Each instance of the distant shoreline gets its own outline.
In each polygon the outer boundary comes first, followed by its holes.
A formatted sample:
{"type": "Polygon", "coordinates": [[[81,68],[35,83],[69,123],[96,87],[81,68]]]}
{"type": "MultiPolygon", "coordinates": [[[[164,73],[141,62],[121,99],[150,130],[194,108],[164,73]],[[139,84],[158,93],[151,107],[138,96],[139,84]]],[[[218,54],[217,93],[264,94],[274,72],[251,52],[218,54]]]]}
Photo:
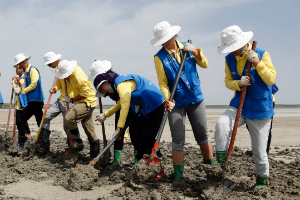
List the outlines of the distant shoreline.
{"type": "MultiPolygon", "coordinates": [[[[300,104],[277,104],[276,103],[275,108],[300,108],[300,104]]],[[[230,106],[226,105],[206,105],[206,108],[209,109],[226,109],[230,106]]],[[[4,103],[0,109],[9,109],[9,103],[4,103]]],[[[103,109],[109,109],[113,106],[115,105],[103,105],[103,109]]],[[[53,104],[50,104],[50,108],[51,106],[53,104]]],[[[45,107],[47,105],[44,105],[44,109],[45,107]]],[[[95,107],[98,108],[99,108],[99,106],[95,107]]]]}

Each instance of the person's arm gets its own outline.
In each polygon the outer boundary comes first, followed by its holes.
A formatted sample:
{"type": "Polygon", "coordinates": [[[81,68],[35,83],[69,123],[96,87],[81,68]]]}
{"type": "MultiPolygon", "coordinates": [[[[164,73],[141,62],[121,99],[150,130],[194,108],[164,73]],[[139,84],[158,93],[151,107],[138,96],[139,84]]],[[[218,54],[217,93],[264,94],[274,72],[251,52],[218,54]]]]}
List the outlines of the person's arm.
{"type": "Polygon", "coordinates": [[[225,62],[225,75],[226,73],[225,82],[226,86],[228,89],[236,91],[236,90],[241,91],[241,88],[239,86],[239,81],[241,80],[234,80],[231,74],[231,72],[226,61],[225,62]]]}
{"type": "Polygon", "coordinates": [[[159,86],[162,93],[165,98],[166,101],[168,101],[171,95],[170,89],[169,89],[167,76],[166,76],[164,68],[162,63],[159,57],[157,56],[155,56],[154,59],[155,66],[158,80],[159,82],[159,86]]]}
{"type": "MultiPolygon", "coordinates": [[[[271,58],[268,52],[266,51],[263,56],[261,61],[256,65],[256,69],[259,75],[265,83],[265,84],[269,85],[273,85],[275,83],[276,79],[276,72],[275,68],[274,68],[272,63],[271,58]]],[[[252,61],[255,62],[255,61],[256,60],[252,61]]]]}
{"type": "Polygon", "coordinates": [[[37,84],[38,81],[40,76],[39,77],[39,73],[35,68],[31,68],[30,75],[31,82],[29,86],[25,88],[22,92],[22,94],[26,94],[26,93],[30,92],[36,88],[37,84]]]}
{"type": "Polygon", "coordinates": [[[193,52],[193,56],[194,55],[196,59],[196,63],[201,67],[203,68],[207,68],[209,64],[207,59],[203,53],[204,52],[200,49],[196,49],[195,54],[193,52]]]}
{"type": "Polygon", "coordinates": [[[118,101],[117,104],[116,104],[103,114],[106,115],[104,116],[109,117],[118,111],[121,107],[120,101],[118,101]]]}
{"type": "Polygon", "coordinates": [[[125,124],[130,107],[131,95],[131,89],[133,85],[131,85],[136,83],[131,81],[124,81],[118,85],[117,90],[118,93],[120,98],[120,102],[121,106],[120,115],[117,126],[118,128],[122,128],[126,125],[125,124]]]}
{"type": "MultiPolygon", "coordinates": [[[[56,84],[54,88],[56,91],[56,92],[62,89],[61,81],[58,79],[57,78],[56,84]]],[[[63,79],[63,81],[64,81],[64,80],[63,79]]]]}

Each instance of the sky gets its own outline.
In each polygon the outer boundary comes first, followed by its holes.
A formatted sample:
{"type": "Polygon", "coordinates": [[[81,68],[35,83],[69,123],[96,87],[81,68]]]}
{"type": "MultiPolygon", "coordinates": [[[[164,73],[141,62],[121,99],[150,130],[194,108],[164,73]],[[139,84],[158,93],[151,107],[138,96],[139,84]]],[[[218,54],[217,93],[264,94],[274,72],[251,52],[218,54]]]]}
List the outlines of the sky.
{"type": "MultiPolygon", "coordinates": [[[[62,54],[62,59],[71,60],[77,60],[78,64],[88,76],[91,63],[96,59],[112,61],[113,70],[122,74],[137,74],[150,79],[153,83],[158,84],[154,63],[154,56],[161,48],[151,46],[150,41],[153,36],[153,26],[162,21],[167,21],[172,25],[182,26],[177,39],[183,42],[191,39],[195,47],[201,49],[208,60],[210,66],[206,69],[198,67],[198,72],[201,82],[201,88],[204,95],[206,105],[228,105],[235,92],[225,88],[225,54],[217,54],[217,48],[221,41],[220,34],[222,30],[231,25],[237,25],[244,31],[254,31],[253,39],[258,42],[257,47],[267,50],[270,54],[277,74],[276,83],[279,89],[275,96],[277,104],[300,104],[300,91],[298,87],[300,83],[300,69],[297,58],[299,56],[300,36],[299,14],[300,0],[252,0],[248,1],[234,0],[187,0],[183,1],[177,0],[165,1],[161,0],[121,1],[72,0],[68,1],[54,0],[49,1],[31,0],[0,0],[0,62],[0,89],[5,103],[10,102],[11,88],[11,79],[15,75],[14,56],[21,52],[32,57],[28,62],[37,67],[41,75],[43,89],[46,103],[49,96],[49,91],[55,76],[48,66],[43,67],[44,63],[44,54],[49,51],[62,54]]],[[[52,96],[51,104],[59,97],[59,92],[52,96]]],[[[103,98],[103,104],[114,104],[107,98],[103,98]]]]}

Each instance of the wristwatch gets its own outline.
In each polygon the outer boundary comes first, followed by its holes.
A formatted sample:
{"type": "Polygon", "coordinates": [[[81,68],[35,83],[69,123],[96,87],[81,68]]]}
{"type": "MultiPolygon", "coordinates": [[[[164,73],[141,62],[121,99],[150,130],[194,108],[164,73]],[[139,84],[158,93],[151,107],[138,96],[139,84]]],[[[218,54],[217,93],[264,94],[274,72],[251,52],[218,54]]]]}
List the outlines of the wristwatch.
{"type": "Polygon", "coordinates": [[[72,97],[70,100],[71,103],[74,103],[74,101],[72,97]]]}

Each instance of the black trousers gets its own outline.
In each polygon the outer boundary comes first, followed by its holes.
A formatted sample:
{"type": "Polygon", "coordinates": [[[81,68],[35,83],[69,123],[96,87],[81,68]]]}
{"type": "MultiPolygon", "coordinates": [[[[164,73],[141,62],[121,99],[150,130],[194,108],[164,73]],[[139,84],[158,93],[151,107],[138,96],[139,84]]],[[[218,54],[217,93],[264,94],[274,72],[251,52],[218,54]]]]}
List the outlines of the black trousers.
{"type": "Polygon", "coordinates": [[[42,119],[43,113],[43,108],[44,102],[42,101],[40,102],[34,101],[30,102],[29,102],[27,106],[23,109],[20,117],[19,130],[19,136],[25,136],[26,133],[27,135],[27,129],[28,125],[27,121],[34,115],[37,123],[38,128],[39,127],[42,119]]]}
{"type": "MultiPolygon", "coordinates": [[[[16,124],[19,134],[21,132],[20,123],[21,118],[20,120],[23,110],[17,110],[16,113],[16,124]]],[[[26,131],[25,129],[26,133],[31,133],[31,131],[30,131],[28,123],[26,121],[26,131]]]]}
{"type": "Polygon", "coordinates": [[[152,151],[158,131],[160,127],[163,116],[165,109],[165,102],[160,105],[160,106],[150,113],[146,114],[145,116],[141,115],[140,116],[138,120],[137,125],[136,131],[133,132],[132,133],[130,129],[130,134],[132,142],[134,146],[137,151],[138,152],[137,157],[138,160],[142,159],[144,154],[146,154],[150,155],[152,151]]]}

